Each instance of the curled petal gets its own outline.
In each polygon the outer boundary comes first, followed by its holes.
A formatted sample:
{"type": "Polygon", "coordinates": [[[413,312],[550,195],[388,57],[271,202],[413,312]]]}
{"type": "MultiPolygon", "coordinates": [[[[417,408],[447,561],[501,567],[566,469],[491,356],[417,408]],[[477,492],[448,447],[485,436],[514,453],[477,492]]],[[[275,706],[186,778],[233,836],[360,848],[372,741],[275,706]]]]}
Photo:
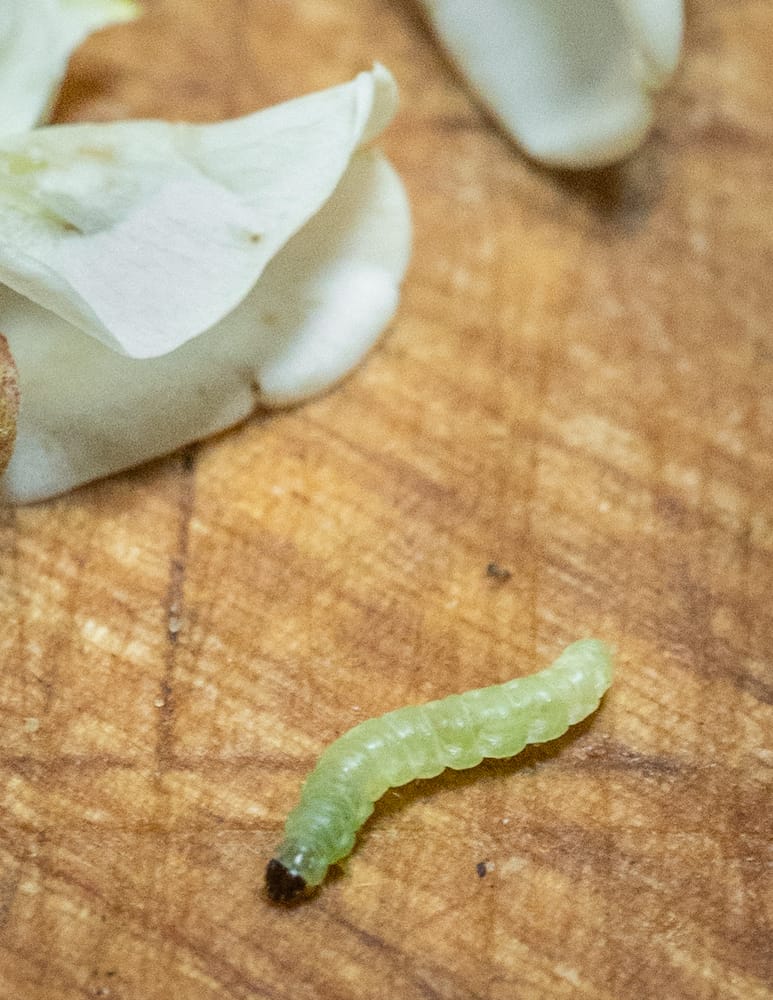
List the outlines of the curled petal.
{"type": "MultiPolygon", "coordinates": [[[[182,133],[184,147],[202,175],[192,183],[212,185],[214,203],[182,202],[172,225],[169,213],[143,215],[153,231],[132,230],[143,242],[138,251],[121,236],[113,247],[124,267],[133,262],[135,286],[119,271],[100,297],[72,296],[72,284],[52,282],[56,295],[36,304],[19,289],[0,288],[0,316],[16,359],[24,403],[14,455],[3,481],[6,498],[17,503],[42,499],[180,447],[240,421],[258,405],[286,405],[327,389],[356,365],[393,316],[410,249],[410,220],[405,192],[394,171],[377,151],[359,147],[363,139],[385,124],[394,108],[394,86],[385,70],[378,69],[341,88],[319,94],[264,113],[269,122],[210,126],[182,133]],[[68,307],[73,301],[99,305],[91,317],[68,307]],[[175,222],[188,226],[183,240],[175,222]]],[[[78,212],[84,231],[115,198],[97,196],[69,206],[70,219],[78,212]]],[[[128,186],[128,215],[143,205],[142,179],[137,190],[128,186]]],[[[96,230],[107,240],[122,228],[123,218],[96,230]]],[[[100,273],[107,284],[112,273],[108,259],[100,273]]],[[[63,211],[62,184],[58,185],[58,207],[63,211]]],[[[164,190],[167,208],[174,191],[164,190]]]]}
{"type": "Polygon", "coordinates": [[[396,107],[396,87],[385,69],[379,66],[349,83],[239,119],[210,125],[172,124],[155,120],[50,127],[0,141],[0,281],[128,357],[147,358],[170,352],[218,322],[244,298],[274,255],[327,201],[346,170],[355,150],[390,119],[396,107]]]}

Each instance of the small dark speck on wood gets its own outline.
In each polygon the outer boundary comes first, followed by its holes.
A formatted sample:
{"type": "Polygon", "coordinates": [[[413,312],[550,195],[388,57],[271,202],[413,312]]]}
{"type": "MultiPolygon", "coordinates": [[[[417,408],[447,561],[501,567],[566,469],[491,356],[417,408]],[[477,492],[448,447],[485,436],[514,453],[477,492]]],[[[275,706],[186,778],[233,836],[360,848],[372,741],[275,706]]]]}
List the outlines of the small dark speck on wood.
{"type": "Polygon", "coordinates": [[[476,864],[476,869],[477,873],[480,878],[484,878],[486,875],[488,870],[487,861],[481,861],[476,864]]]}
{"type": "Polygon", "coordinates": [[[502,582],[509,580],[513,573],[508,569],[501,566],[495,562],[491,562],[487,565],[486,572],[487,577],[502,582]]]}

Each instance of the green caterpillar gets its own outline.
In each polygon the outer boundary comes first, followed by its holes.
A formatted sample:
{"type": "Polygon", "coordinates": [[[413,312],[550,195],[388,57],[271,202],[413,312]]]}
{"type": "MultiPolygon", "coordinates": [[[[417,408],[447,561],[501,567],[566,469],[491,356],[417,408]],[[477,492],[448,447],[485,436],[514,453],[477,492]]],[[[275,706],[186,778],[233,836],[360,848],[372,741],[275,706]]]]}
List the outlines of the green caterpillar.
{"type": "Polygon", "coordinates": [[[589,639],[571,644],[551,666],[533,675],[420,705],[402,708],[357,725],[331,744],[303,785],[300,802],[287,819],[283,842],[265,870],[268,896],[275,901],[287,901],[322,882],[330,865],[351,853],[358,829],[373,811],[374,804],[388,788],[439,775],[445,768],[464,769],[478,765],[484,757],[502,758],[516,755],[528,744],[551,741],[595,710],[611,682],[613,670],[611,653],[601,641],[589,639]]]}

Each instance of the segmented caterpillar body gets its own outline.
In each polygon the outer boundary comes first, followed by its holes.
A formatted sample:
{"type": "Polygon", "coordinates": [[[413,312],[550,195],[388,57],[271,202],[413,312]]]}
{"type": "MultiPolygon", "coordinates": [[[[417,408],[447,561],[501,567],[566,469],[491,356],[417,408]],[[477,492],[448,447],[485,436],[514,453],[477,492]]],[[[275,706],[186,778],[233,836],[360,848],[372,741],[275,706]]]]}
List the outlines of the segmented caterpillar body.
{"type": "Polygon", "coordinates": [[[267,892],[274,901],[288,901],[307,888],[321,884],[329,866],[351,852],[357,831],[387,789],[441,773],[445,768],[464,769],[476,766],[485,757],[502,758],[516,755],[525,745],[553,740],[595,710],[612,680],[612,657],[606,646],[597,640],[583,640],[570,645],[551,666],[536,674],[421,705],[402,708],[356,725],[327,748],[303,786],[299,805],[288,815],[282,844],[266,869],[267,892]]]}

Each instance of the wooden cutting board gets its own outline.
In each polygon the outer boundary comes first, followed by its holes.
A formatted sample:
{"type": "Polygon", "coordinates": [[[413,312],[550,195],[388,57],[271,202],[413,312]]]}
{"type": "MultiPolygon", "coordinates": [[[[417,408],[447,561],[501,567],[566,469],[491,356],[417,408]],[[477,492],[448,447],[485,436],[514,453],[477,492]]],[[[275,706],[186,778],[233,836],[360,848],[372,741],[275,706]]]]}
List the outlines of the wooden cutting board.
{"type": "Polygon", "coordinates": [[[91,39],[74,60],[56,115],[59,121],[153,115],[204,121],[242,113],[347,79],[378,58],[395,72],[403,107],[381,143],[407,183],[415,217],[415,249],[398,316],[370,359],[335,393],[48,504],[0,513],[2,816],[0,823],[0,996],[5,1000],[212,1000],[216,998],[518,1000],[667,998],[756,1000],[773,996],[769,859],[773,616],[773,118],[773,8],[767,3],[688,2],[687,56],[646,147],[623,168],[578,177],[544,171],[520,156],[469,98],[408,0],[217,0],[145,0],[146,18],[91,39]],[[326,743],[363,718],[402,705],[536,671],[580,635],[599,635],[618,647],[618,679],[598,714],[553,745],[387,793],[347,863],[310,902],[287,909],[268,903],[262,873],[304,776],[326,743]]]}

